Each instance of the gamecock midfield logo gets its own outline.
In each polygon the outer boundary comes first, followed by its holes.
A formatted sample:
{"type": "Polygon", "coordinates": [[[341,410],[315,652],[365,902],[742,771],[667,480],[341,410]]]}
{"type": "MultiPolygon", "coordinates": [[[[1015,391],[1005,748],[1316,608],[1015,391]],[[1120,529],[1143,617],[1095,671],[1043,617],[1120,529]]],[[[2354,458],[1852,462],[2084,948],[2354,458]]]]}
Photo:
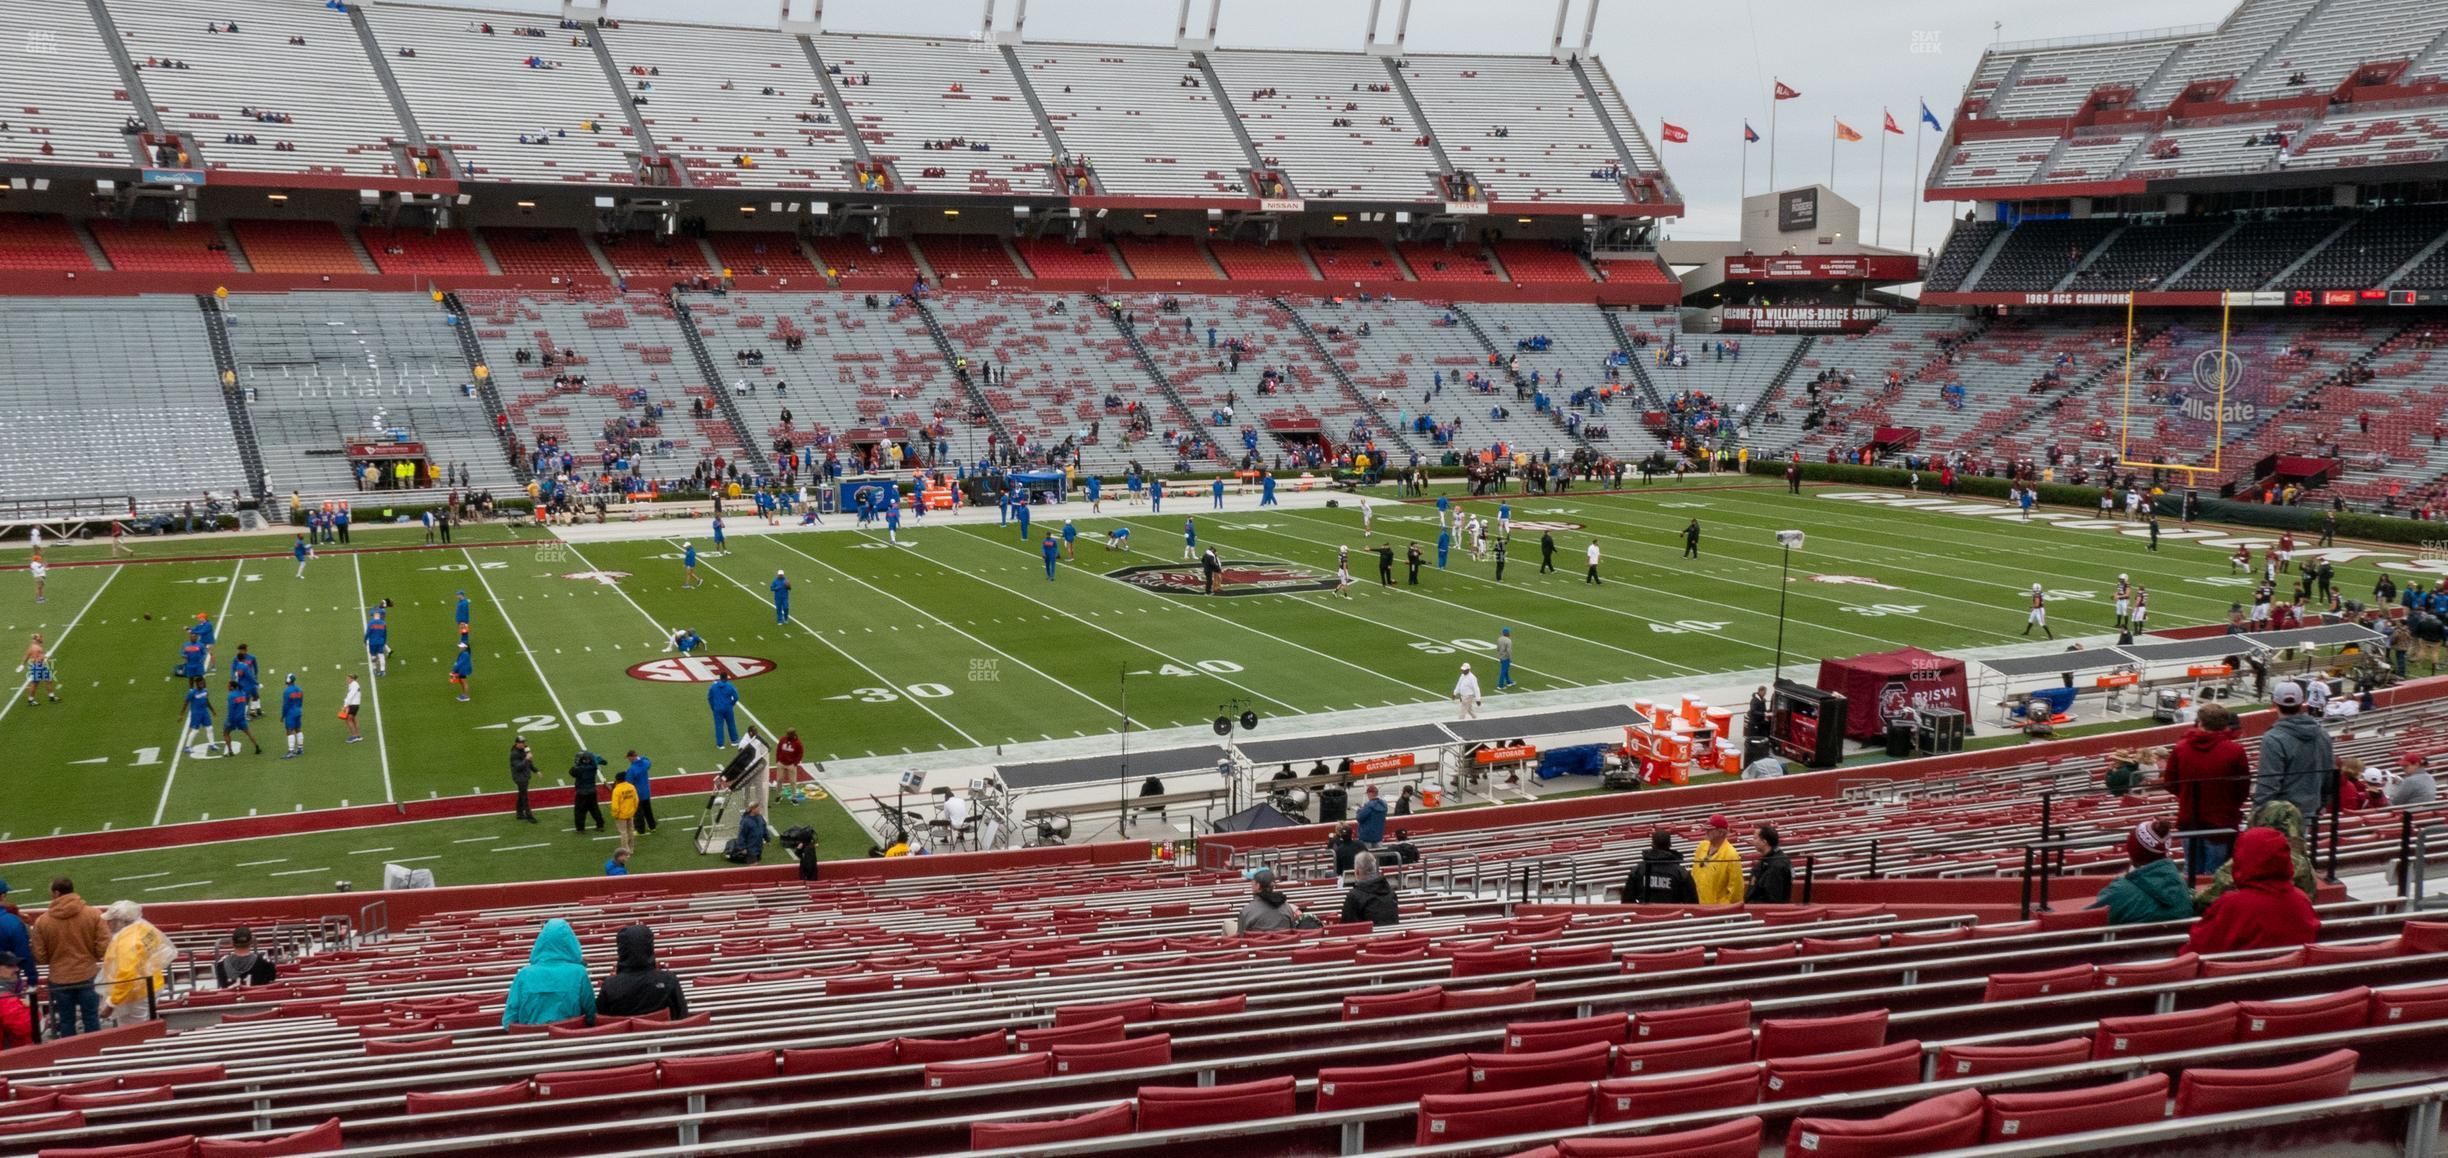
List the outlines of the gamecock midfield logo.
{"type": "MultiPolygon", "coordinates": [[[[1218,577],[1216,595],[1257,595],[1333,589],[1334,579],[1331,575],[1304,567],[1236,561],[1226,561],[1218,577]]],[[[1159,593],[1178,595],[1206,595],[1205,576],[1199,563],[1141,565],[1108,572],[1107,576],[1159,593]]]]}

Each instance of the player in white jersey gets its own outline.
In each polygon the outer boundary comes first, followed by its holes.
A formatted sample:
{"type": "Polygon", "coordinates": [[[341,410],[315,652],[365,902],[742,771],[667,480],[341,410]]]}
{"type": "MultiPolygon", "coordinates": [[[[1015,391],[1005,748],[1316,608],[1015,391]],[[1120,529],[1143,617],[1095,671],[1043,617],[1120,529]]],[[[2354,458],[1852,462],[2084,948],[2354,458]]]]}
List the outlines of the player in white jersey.
{"type": "Polygon", "coordinates": [[[2039,627],[2046,637],[2053,640],[2053,632],[2048,626],[2046,620],[2046,598],[2040,584],[2034,583],[2030,590],[2030,608],[2027,618],[2027,624],[2022,634],[2027,636],[2033,627],[2039,627]]]}
{"type": "Polygon", "coordinates": [[[2115,627],[2124,628],[2128,626],[2132,610],[2132,587],[2128,575],[2121,573],[2118,577],[2114,598],[2115,608],[2115,627]]]}

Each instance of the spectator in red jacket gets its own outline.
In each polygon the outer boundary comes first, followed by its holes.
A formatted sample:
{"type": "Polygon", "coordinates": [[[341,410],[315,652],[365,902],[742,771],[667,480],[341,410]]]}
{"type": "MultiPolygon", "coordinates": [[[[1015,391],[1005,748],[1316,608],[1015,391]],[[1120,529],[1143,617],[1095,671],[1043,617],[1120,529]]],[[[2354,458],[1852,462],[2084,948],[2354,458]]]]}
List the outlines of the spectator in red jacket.
{"type": "MultiPolygon", "coordinates": [[[[2252,775],[2245,749],[2235,738],[2236,719],[2229,709],[2215,702],[2199,708],[2196,728],[2170,747],[2162,783],[2178,800],[2177,830],[2182,831],[2209,829],[2233,830],[2240,824],[2242,804],[2252,775]]],[[[2212,874],[2227,860],[2235,838],[2231,835],[2187,837],[2186,854],[2189,871],[2197,877],[2212,874]]]]}
{"type": "Polygon", "coordinates": [[[2286,948],[2307,944],[2316,938],[2321,925],[2307,898],[2293,883],[2293,862],[2286,836],[2270,828],[2245,829],[2235,844],[2234,887],[2219,896],[2197,922],[2188,940],[2188,951],[2206,953],[2263,948],[2286,948]]]}
{"type": "Polygon", "coordinates": [[[16,993],[19,960],[13,952],[0,949],[0,1051],[33,1044],[37,1041],[32,1016],[26,1004],[16,993]]]}

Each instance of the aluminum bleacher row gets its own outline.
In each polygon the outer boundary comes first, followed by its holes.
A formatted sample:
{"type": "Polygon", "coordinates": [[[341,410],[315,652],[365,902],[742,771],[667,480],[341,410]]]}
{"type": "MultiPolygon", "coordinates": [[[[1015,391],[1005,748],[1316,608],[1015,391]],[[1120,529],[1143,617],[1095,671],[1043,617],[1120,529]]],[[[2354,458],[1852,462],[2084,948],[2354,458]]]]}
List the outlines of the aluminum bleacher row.
{"type": "Polygon", "coordinates": [[[135,298],[0,298],[0,350],[6,353],[0,384],[0,493],[21,500],[56,495],[124,494],[146,504],[202,501],[204,490],[226,497],[246,480],[201,313],[192,296],[147,296],[135,298]]]}
{"type": "MultiPolygon", "coordinates": [[[[1959,1089],[1990,1095],[2166,1074],[2180,1114],[2207,1112],[2212,1087],[2277,1080],[2225,1073],[2323,1058],[2325,1083],[2258,1097],[2301,1099],[2433,1075],[2448,1008],[2448,929],[2355,903],[2327,905],[2321,943],[2281,953],[2187,954],[2183,923],[2106,929],[2072,914],[2026,926],[1980,926],[1939,906],[1906,916],[1877,905],[1731,911],[1601,908],[1505,912],[1418,879],[1398,929],[1336,924],[1305,934],[1218,934],[1247,889],[1231,874],[1116,867],[840,885],[643,896],[601,905],[446,914],[371,947],[308,957],[272,988],[198,994],[173,1011],[182,1029],[93,1057],[6,1070],[0,1154],[63,1154],[78,1146],[162,1141],[165,1149],[301,1137],[303,1146],[385,1156],[574,1143],[605,1155],[677,1143],[708,1152],[833,1145],[902,1152],[1070,1153],[1064,1142],[1137,1132],[1120,1153],[1202,1142],[1253,1155],[1503,1140],[1501,1154],[1566,1137],[1747,1120],[1748,1139],[1868,1128],[1827,1124],[1959,1089]],[[651,922],[663,963],[686,976],[688,1016],[503,1030],[499,998],[543,919],[569,918],[599,971],[619,926],[651,922]]],[[[2163,1116],[2167,1085],[2107,1120],[2076,1114],[2014,1137],[2163,1116]]],[[[1331,882],[1290,885],[1305,903],[1332,908],[1331,882]]]]}
{"type": "MultiPolygon", "coordinates": [[[[897,190],[1002,196],[1058,191],[1054,153],[1031,95],[1072,158],[1086,160],[1100,194],[1226,199],[1251,196],[1250,160],[1227,115],[1228,100],[1260,153],[1308,198],[1449,200],[1431,141],[1438,141],[1496,197],[1529,201],[1627,201],[1625,181],[1597,172],[1620,163],[1669,192],[1659,160],[1603,66],[1588,60],[1579,71],[1547,57],[1422,56],[1412,72],[1425,124],[1375,55],[1228,49],[1205,53],[1140,45],[1026,42],[1007,54],[969,40],[624,21],[567,27],[523,13],[382,2],[357,13],[331,5],[235,0],[198,20],[167,0],[117,0],[109,11],[169,130],[190,134],[207,168],[316,174],[421,176],[402,147],[414,142],[379,73],[393,76],[425,141],[456,154],[456,177],[481,181],[634,184],[647,151],[628,114],[697,186],[851,191],[863,156],[891,165],[897,190]],[[838,104],[816,72],[832,72],[838,104]]],[[[120,126],[134,110],[90,13],[6,0],[47,43],[0,63],[0,85],[22,96],[0,136],[0,159],[28,164],[129,164],[120,126]]]]}

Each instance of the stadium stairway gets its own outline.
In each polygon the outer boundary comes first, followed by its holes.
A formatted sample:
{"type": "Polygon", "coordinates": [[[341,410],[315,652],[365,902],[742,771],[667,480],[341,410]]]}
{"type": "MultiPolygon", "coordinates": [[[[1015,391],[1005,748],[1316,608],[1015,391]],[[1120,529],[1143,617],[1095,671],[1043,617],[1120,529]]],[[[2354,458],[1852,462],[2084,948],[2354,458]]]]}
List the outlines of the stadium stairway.
{"type": "Polygon", "coordinates": [[[455,293],[445,293],[438,304],[458,322],[452,328],[467,365],[478,396],[485,408],[488,421],[497,435],[503,451],[510,459],[515,478],[522,484],[533,481],[535,477],[531,462],[523,455],[509,456],[508,452],[516,446],[516,437],[510,431],[506,408],[474,329],[474,319],[469,316],[465,305],[455,293]]]}
{"type": "Polygon", "coordinates": [[[1642,349],[1634,343],[1619,311],[1604,310],[1609,327],[1613,331],[1618,350],[1628,359],[1628,369],[1632,378],[1639,386],[1645,400],[1644,409],[1666,410],[1665,399],[1643,364],[1642,349]]]}
{"type": "MultiPolygon", "coordinates": [[[[1489,336],[1476,318],[1460,303],[1450,303],[1448,307],[1466,330],[1474,337],[1490,358],[1490,366],[1503,362],[1505,354],[1489,336]]],[[[1577,427],[1567,425],[1564,417],[1568,408],[1559,404],[1550,408],[1545,416],[1573,445],[1586,450],[1597,450],[1595,446],[1581,435],[1577,427]]]]}
{"type": "Polygon", "coordinates": [[[963,359],[923,295],[915,295],[907,299],[919,316],[948,368],[961,386],[974,413],[984,414],[1001,446],[1010,448],[1018,445],[1011,430],[996,407],[992,405],[970,372],[962,366],[963,359]]]}
{"type": "Polygon", "coordinates": [[[1164,395],[1178,416],[1183,432],[1199,432],[1208,447],[1206,458],[1218,464],[1228,463],[1227,453],[1183,396],[1174,381],[1157,360],[1141,336],[1137,325],[1127,323],[1117,308],[1120,300],[1092,293],[1087,299],[1114,329],[1123,342],[1134,352],[1148,377],[1164,395]]]}
{"type": "Polygon", "coordinates": [[[1409,432],[1397,429],[1351,377],[1341,361],[1328,349],[1315,329],[1283,296],[1268,299],[1299,334],[1350,401],[1370,416],[1372,426],[1378,437],[1407,455],[1417,456],[1420,452],[1409,440],[1409,432]]]}
{"type": "Polygon", "coordinates": [[[236,363],[219,302],[213,294],[198,294],[196,298],[206,331],[209,345],[222,384],[219,392],[228,410],[234,437],[251,495],[260,504],[268,492],[264,458],[247,405],[244,391],[237,386],[236,363]]]}
{"type": "Polygon", "coordinates": [[[752,428],[741,413],[734,397],[705,344],[704,328],[692,313],[684,295],[676,292],[669,295],[669,300],[685,339],[714,400],[735,438],[741,455],[747,459],[756,474],[769,477],[774,473],[767,448],[754,434],[752,428]]]}

